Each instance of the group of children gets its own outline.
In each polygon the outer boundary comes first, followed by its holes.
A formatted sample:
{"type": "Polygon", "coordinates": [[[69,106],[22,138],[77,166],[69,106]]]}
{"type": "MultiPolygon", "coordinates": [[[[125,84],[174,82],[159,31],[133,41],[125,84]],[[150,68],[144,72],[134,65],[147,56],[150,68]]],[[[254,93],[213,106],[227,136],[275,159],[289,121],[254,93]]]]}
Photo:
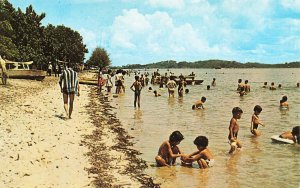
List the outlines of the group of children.
{"type": "MultiPolygon", "coordinates": [[[[177,157],[181,157],[181,165],[184,166],[191,167],[193,162],[197,162],[200,168],[206,168],[214,166],[214,160],[211,151],[207,148],[208,144],[208,139],[204,136],[199,136],[195,138],[194,143],[198,150],[190,154],[185,154],[180,150],[178,146],[184,138],[182,134],[178,131],[174,131],[170,136],[168,140],[162,143],[159,149],[158,154],[155,158],[157,166],[166,166],[175,165],[177,157]]],[[[237,150],[242,148],[242,145],[238,137],[239,128],[238,119],[240,119],[243,113],[242,109],[238,107],[234,107],[232,110],[232,117],[230,121],[229,127],[228,142],[230,145],[229,155],[233,153],[237,150]]],[[[258,130],[259,125],[265,126],[259,118],[259,115],[262,110],[262,106],[256,105],[253,110],[254,110],[251,120],[250,132],[255,136],[259,136],[261,134],[258,130]]],[[[296,143],[300,144],[300,126],[296,126],[290,131],[285,132],[280,135],[280,137],[292,140],[296,143]]]]}
{"type": "Polygon", "coordinates": [[[204,136],[199,136],[195,138],[194,143],[198,150],[190,154],[185,154],[180,150],[178,146],[180,143],[184,138],[182,134],[178,131],[174,131],[169,137],[169,140],[163,142],[160,147],[158,153],[158,154],[155,158],[158,167],[159,166],[166,166],[175,165],[177,157],[181,157],[181,161],[183,166],[186,166],[191,167],[193,162],[196,160],[200,168],[206,168],[211,167],[214,165],[214,161],[213,156],[209,149],[207,148],[208,144],[208,139],[204,136]]]}

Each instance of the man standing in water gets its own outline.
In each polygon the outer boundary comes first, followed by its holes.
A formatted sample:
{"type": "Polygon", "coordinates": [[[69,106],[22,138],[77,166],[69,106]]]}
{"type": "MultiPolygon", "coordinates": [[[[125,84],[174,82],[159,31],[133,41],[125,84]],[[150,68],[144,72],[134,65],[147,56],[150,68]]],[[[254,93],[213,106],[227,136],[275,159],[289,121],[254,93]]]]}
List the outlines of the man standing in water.
{"type": "Polygon", "coordinates": [[[174,97],[174,95],[175,89],[177,85],[175,81],[174,82],[174,77],[172,76],[170,76],[170,80],[168,81],[166,85],[168,89],[169,97],[171,96],[174,97]]]}
{"type": "Polygon", "coordinates": [[[66,114],[67,117],[71,119],[71,117],[73,109],[73,103],[75,94],[77,94],[77,96],[80,96],[80,90],[79,83],[77,75],[77,71],[76,73],[71,67],[70,69],[70,65],[67,65],[66,69],[63,71],[60,77],[59,83],[61,90],[61,91],[63,94],[64,107],[66,114]],[[68,100],[69,102],[69,109],[68,106],[68,100]]]}
{"type": "Polygon", "coordinates": [[[131,85],[130,89],[134,92],[134,106],[136,109],[136,103],[138,103],[138,108],[140,108],[140,96],[142,88],[143,88],[141,83],[140,80],[139,76],[135,76],[135,82],[131,85]]]}

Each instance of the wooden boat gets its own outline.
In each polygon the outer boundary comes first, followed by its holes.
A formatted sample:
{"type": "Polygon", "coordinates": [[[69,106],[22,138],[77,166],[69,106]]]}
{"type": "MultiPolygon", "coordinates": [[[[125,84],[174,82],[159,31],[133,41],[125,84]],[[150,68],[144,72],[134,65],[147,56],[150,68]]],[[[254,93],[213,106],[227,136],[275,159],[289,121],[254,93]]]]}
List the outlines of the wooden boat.
{"type": "Polygon", "coordinates": [[[90,79],[84,78],[86,79],[79,79],[79,84],[92,85],[96,85],[97,87],[98,84],[97,79],[90,79]]]}
{"type": "Polygon", "coordinates": [[[40,70],[32,70],[28,67],[33,63],[33,61],[27,62],[14,62],[7,60],[5,60],[7,71],[8,78],[15,79],[29,79],[38,80],[40,81],[44,79],[46,75],[46,71],[40,70]]]}
{"type": "MultiPolygon", "coordinates": [[[[94,78],[80,77],[79,80],[79,84],[92,85],[96,85],[97,87],[98,83],[98,80],[94,78]]],[[[106,81],[104,78],[103,80],[103,84],[104,86],[106,81]]]]}
{"type": "MultiPolygon", "coordinates": [[[[187,85],[199,85],[205,80],[197,80],[191,79],[193,80],[189,79],[187,79],[185,80],[187,85]]],[[[175,80],[178,85],[179,81],[180,80],[175,80]]]]}

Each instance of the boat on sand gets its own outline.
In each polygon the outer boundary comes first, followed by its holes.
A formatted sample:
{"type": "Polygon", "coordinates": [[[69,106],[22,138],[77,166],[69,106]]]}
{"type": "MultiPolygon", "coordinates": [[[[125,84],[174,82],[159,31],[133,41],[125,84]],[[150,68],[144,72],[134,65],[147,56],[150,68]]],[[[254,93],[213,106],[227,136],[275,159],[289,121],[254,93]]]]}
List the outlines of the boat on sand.
{"type": "Polygon", "coordinates": [[[46,75],[46,71],[40,70],[31,69],[30,70],[29,65],[33,64],[33,61],[25,62],[15,62],[7,60],[4,60],[6,65],[8,78],[15,79],[29,79],[38,80],[40,81],[44,79],[46,75]]]}

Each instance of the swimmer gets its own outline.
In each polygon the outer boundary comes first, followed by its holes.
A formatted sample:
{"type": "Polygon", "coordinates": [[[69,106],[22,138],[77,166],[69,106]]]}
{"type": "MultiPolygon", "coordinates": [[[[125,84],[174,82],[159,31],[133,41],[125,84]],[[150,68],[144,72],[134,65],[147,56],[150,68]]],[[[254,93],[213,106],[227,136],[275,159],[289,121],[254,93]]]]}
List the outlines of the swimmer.
{"type": "Polygon", "coordinates": [[[295,143],[300,144],[300,126],[297,126],[293,127],[292,131],[288,131],[283,133],[278,137],[288,139],[290,140],[293,140],[294,142],[295,143]]]}
{"type": "Polygon", "coordinates": [[[263,88],[268,88],[267,83],[268,82],[264,82],[264,86],[261,87],[263,88]]]}
{"type": "Polygon", "coordinates": [[[162,95],[160,94],[159,94],[155,89],[154,92],[153,92],[156,98],[157,97],[162,95]]]}
{"type": "Polygon", "coordinates": [[[270,87],[268,88],[271,90],[276,90],[276,88],[274,82],[272,82],[270,87]]]}
{"type": "Polygon", "coordinates": [[[283,96],[281,100],[280,101],[280,107],[283,108],[288,108],[289,106],[289,105],[287,101],[288,100],[287,96],[283,96]]]}
{"type": "Polygon", "coordinates": [[[192,105],[192,108],[193,110],[198,109],[205,109],[204,103],[206,102],[206,97],[203,96],[201,99],[201,100],[196,101],[194,105],[192,105]]]}

